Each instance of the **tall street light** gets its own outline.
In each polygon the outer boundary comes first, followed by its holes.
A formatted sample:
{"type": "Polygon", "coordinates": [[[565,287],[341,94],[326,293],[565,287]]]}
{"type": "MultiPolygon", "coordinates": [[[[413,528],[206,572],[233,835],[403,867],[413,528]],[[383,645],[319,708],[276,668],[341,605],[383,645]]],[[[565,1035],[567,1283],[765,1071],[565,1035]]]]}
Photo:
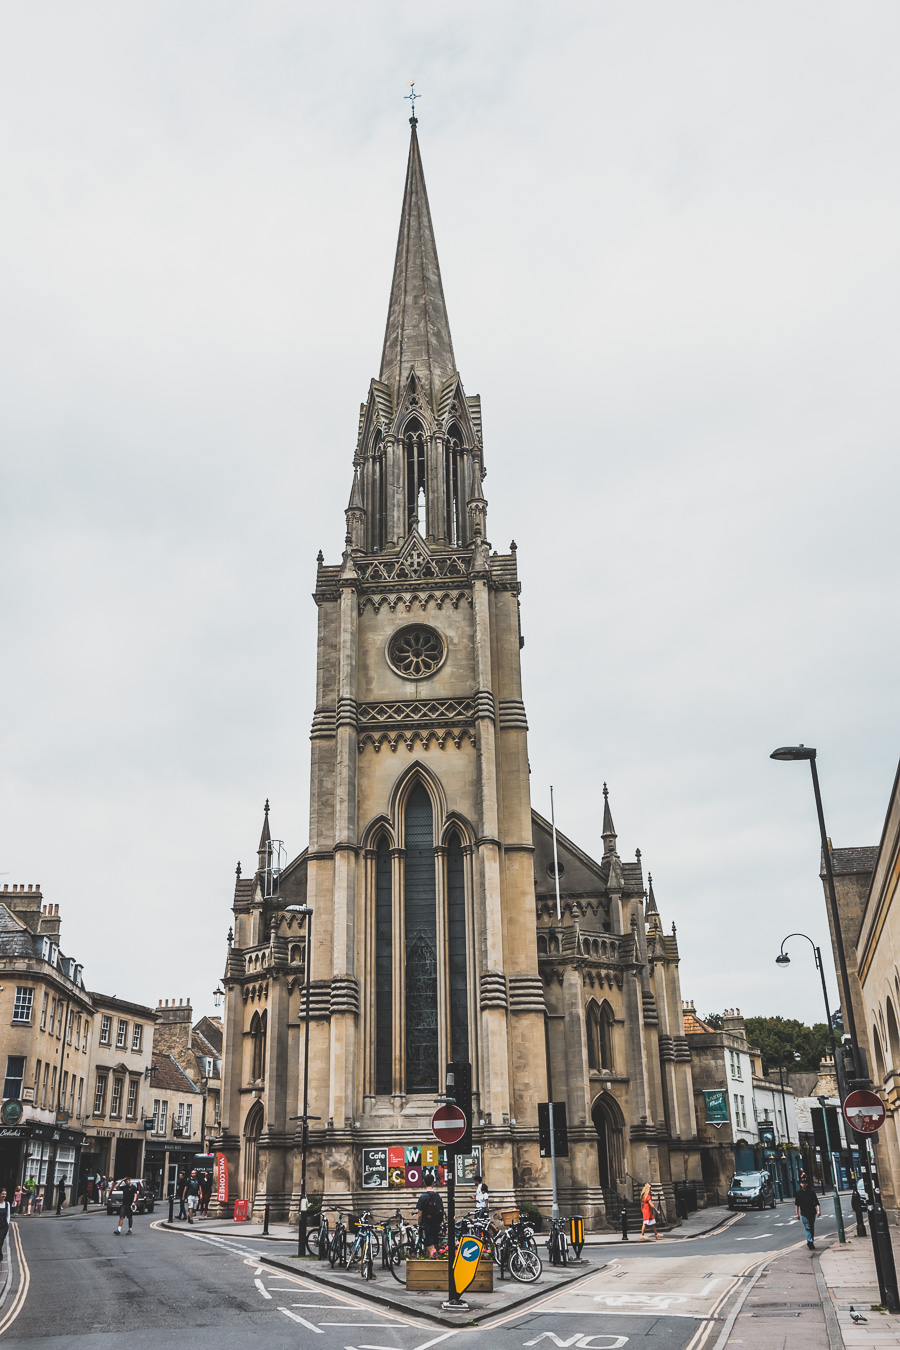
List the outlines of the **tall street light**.
{"type": "Polygon", "coordinates": [[[302,1110],[302,1116],[293,1118],[301,1121],[301,1194],[298,1230],[298,1256],[304,1256],[306,1252],[307,1222],[307,1196],[306,1192],[307,1168],[308,1120],[320,1118],[308,1114],[310,1019],[311,962],[312,954],[311,932],[314,909],[307,905],[288,905],[285,912],[303,916],[306,920],[304,1060],[302,1110]]]}
{"type": "MultiPolygon", "coordinates": [[[[835,888],[831,854],[825,823],[816,764],[816,748],[801,745],[780,747],[771,753],[770,758],[780,761],[808,761],[810,765],[825,870],[827,896],[839,966],[844,1024],[849,1034],[851,1055],[853,1063],[853,1088],[871,1088],[871,1081],[865,1075],[865,1063],[860,1047],[855,1020],[840,917],[835,888]]],[[[900,1302],[891,1241],[887,1219],[869,1164],[868,1138],[861,1138],[859,1151],[864,1155],[873,1207],[870,1218],[874,1257],[882,1303],[890,1312],[900,1312],[900,1302]]],[[[837,1073],[838,1065],[834,1060],[840,1097],[843,1108],[843,1085],[837,1073]]],[[[824,975],[819,955],[824,990],[824,975]]],[[[828,1013],[828,1026],[832,1022],[828,1013]]]]}

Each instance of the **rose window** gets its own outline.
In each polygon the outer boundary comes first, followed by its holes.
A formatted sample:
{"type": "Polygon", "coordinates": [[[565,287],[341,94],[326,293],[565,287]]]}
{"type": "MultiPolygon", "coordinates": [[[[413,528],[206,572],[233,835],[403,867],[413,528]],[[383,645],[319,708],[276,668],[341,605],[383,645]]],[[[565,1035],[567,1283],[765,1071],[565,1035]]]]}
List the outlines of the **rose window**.
{"type": "Polygon", "coordinates": [[[443,642],[437,632],[430,628],[422,626],[411,626],[403,629],[392,638],[388,648],[388,659],[393,668],[404,677],[412,679],[424,678],[435,673],[443,662],[445,651],[443,642]]]}

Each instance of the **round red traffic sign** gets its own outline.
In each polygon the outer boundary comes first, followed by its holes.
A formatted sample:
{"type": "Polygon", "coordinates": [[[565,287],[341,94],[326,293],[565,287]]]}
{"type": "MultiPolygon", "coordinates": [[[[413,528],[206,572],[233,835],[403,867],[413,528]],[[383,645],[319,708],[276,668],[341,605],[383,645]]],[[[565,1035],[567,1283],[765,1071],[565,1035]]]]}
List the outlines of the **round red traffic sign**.
{"type": "Polygon", "coordinates": [[[467,1118],[461,1109],[453,1104],[445,1104],[438,1108],[432,1117],[431,1126],[434,1136],[441,1142],[445,1144],[453,1144],[457,1142],[464,1136],[467,1126],[467,1118]]]}
{"type": "Polygon", "coordinates": [[[873,1092],[858,1089],[847,1096],[844,1103],[843,1112],[848,1123],[855,1131],[865,1134],[873,1133],[880,1129],[885,1119],[885,1107],[881,1099],[873,1092]]]}

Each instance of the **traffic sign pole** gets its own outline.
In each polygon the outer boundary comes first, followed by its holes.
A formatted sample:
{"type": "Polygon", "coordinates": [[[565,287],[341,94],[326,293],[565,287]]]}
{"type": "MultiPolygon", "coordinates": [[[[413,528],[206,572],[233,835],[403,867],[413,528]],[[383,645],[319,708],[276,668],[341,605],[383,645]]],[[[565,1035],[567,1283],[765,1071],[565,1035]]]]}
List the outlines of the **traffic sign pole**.
{"type": "MultiPolygon", "coordinates": [[[[831,1149],[827,1118],[827,1099],[824,1095],[818,1098],[822,1112],[826,1144],[826,1151],[828,1156],[832,1182],[833,1200],[838,1239],[842,1243],[846,1242],[838,1183],[838,1178],[834,1155],[831,1149]]],[[[838,1138],[838,1147],[841,1142],[838,1138]]]]}
{"type": "MultiPolygon", "coordinates": [[[[455,1217],[456,1143],[464,1137],[468,1127],[467,1117],[456,1104],[445,1104],[436,1111],[432,1119],[432,1132],[446,1143],[448,1168],[447,1181],[448,1265],[448,1297],[442,1307],[451,1310],[465,1310],[469,1307],[457,1294],[455,1279],[454,1263],[456,1248],[455,1217]]],[[[453,1094],[455,1086],[455,1075],[451,1066],[447,1073],[447,1094],[453,1094]]]]}

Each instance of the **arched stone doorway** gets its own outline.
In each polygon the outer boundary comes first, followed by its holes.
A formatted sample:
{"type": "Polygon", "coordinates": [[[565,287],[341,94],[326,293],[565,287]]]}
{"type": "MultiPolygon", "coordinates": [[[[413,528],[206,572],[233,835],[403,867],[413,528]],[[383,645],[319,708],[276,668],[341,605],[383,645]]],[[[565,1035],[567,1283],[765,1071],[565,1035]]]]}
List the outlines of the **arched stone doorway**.
{"type": "Polygon", "coordinates": [[[262,1131],[264,1115],[261,1103],[257,1101],[248,1113],[245,1121],[242,1178],[242,1195],[248,1202],[248,1211],[251,1213],[258,1186],[259,1152],[259,1142],[262,1131]]]}
{"type": "Polygon", "coordinates": [[[601,1091],[593,1102],[591,1110],[592,1121],[597,1132],[599,1178],[603,1191],[616,1191],[620,1182],[625,1182],[624,1133],[624,1117],[618,1102],[610,1092],[601,1091]]]}

